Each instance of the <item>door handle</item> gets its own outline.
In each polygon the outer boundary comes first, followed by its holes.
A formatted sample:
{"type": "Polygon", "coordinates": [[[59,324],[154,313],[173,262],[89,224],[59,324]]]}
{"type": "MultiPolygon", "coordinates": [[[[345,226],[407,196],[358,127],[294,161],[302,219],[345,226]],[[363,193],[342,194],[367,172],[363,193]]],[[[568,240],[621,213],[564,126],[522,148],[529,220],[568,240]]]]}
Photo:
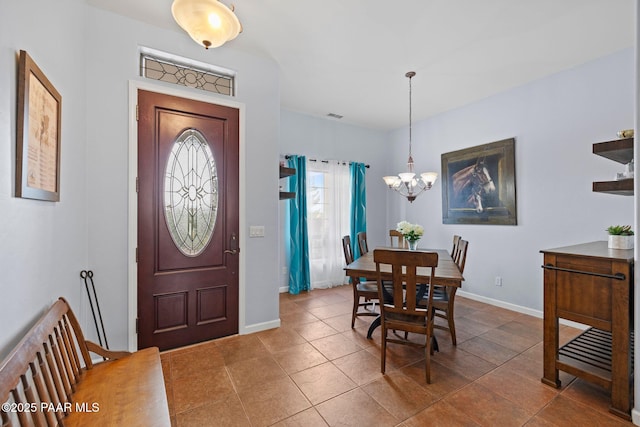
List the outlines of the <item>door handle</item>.
{"type": "Polygon", "coordinates": [[[235,232],[231,234],[229,245],[230,249],[225,250],[224,253],[228,253],[234,255],[238,254],[240,250],[239,251],[236,233],[235,232]]]}

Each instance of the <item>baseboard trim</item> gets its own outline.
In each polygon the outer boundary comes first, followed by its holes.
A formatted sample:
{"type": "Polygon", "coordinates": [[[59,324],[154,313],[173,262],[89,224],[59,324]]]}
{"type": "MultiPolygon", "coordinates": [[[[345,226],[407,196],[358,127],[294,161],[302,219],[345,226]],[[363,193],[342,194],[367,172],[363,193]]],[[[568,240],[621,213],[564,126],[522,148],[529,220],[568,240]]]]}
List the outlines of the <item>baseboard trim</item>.
{"type": "MultiPolygon", "coordinates": [[[[543,311],[532,309],[528,307],[518,305],[487,297],[459,290],[458,289],[457,295],[473,300],[524,314],[530,315],[539,318],[543,318],[543,311]]],[[[589,326],[564,319],[559,319],[559,323],[564,325],[583,330],[589,326]]],[[[279,288],[279,293],[285,293],[289,292],[289,286],[284,286],[279,288]]],[[[256,330],[256,331],[261,330],[269,329],[273,327],[279,327],[279,320],[278,325],[256,330]]]]}
{"type": "Polygon", "coordinates": [[[240,333],[242,335],[244,335],[280,327],[281,323],[280,319],[250,325],[246,325],[240,333]]]}
{"type": "MultiPolygon", "coordinates": [[[[533,316],[539,318],[543,318],[543,312],[541,311],[518,305],[494,299],[458,290],[456,294],[466,298],[484,303],[517,312],[533,316]]],[[[583,330],[587,329],[589,326],[564,319],[559,319],[560,324],[583,330]]]]}

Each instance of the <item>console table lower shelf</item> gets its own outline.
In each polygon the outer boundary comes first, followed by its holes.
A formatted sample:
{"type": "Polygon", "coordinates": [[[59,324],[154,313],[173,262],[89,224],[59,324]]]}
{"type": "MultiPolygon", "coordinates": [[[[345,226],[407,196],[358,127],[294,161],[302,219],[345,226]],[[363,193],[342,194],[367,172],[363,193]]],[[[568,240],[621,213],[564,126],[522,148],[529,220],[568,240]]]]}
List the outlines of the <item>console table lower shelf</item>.
{"type": "MultiPolygon", "coordinates": [[[[558,355],[556,362],[556,367],[563,371],[597,384],[611,391],[612,379],[612,337],[610,332],[605,331],[594,328],[589,328],[563,346],[559,348],[558,355]]],[[[634,332],[630,333],[631,369],[630,376],[633,377],[633,360],[634,332]]]]}

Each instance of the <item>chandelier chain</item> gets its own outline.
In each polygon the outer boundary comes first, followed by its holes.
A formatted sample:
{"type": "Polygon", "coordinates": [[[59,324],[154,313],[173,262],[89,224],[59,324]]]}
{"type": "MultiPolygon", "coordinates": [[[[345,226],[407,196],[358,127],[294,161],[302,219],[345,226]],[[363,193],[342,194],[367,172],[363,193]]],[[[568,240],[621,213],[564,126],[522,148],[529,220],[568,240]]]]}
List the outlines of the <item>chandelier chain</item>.
{"type": "Polygon", "coordinates": [[[406,73],[409,78],[409,156],[411,159],[412,155],[412,79],[413,75],[410,73],[406,73]]]}

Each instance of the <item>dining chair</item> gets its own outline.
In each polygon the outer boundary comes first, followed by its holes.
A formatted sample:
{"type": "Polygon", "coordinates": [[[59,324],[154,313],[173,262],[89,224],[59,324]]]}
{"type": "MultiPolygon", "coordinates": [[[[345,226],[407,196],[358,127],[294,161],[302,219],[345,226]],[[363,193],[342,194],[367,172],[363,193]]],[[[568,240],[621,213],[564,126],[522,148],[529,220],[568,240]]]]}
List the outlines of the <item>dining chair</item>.
{"type": "Polygon", "coordinates": [[[367,240],[367,236],[366,232],[357,232],[356,237],[359,249],[361,255],[363,255],[369,252],[368,247],[367,240]]]}
{"type": "Polygon", "coordinates": [[[380,304],[382,333],[381,348],[381,372],[385,374],[387,342],[425,348],[425,374],[426,382],[430,384],[430,374],[431,356],[433,352],[433,314],[433,293],[429,291],[425,308],[418,307],[417,292],[418,286],[416,272],[418,267],[425,267],[430,268],[430,283],[434,283],[434,271],[438,264],[438,254],[433,252],[381,249],[375,249],[373,255],[376,269],[379,293],[379,300],[384,302],[380,304]],[[391,289],[393,299],[385,300],[382,290],[381,265],[390,265],[392,274],[391,289]],[[395,333],[389,336],[389,330],[401,331],[425,335],[425,343],[423,344],[404,339],[395,333]]]}
{"type": "MultiPolygon", "coordinates": [[[[446,320],[448,326],[437,324],[434,325],[435,328],[448,331],[450,332],[452,343],[455,347],[457,344],[454,317],[454,304],[457,287],[449,286],[434,286],[434,293],[433,308],[435,316],[446,320]]],[[[468,247],[468,241],[460,238],[458,246],[458,258],[455,262],[462,274],[464,272],[468,247]]]]}
{"type": "Polygon", "coordinates": [[[459,242],[461,238],[461,236],[459,235],[454,235],[453,238],[453,244],[451,252],[451,256],[455,263],[456,256],[457,257],[459,246],[459,242]]]}
{"type": "MultiPolygon", "coordinates": [[[[354,327],[356,316],[378,316],[379,314],[372,310],[367,310],[361,311],[358,309],[371,305],[375,306],[374,302],[378,300],[378,287],[376,281],[360,281],[360,279],[356,277],[351,277],[351,281],[353,292],[353,302],[351,327],[354,327]],[[361,303],[361,298],[365,300],[361,303]]],[[[354,260],[350,236],[346,235],[342,239],[343,250],[346,264],[351,264],[354,260]]]]}
{"type": "Polygon", "coordinates": [[[390,230],[389,229],[390,245],[391,247],[408,248],[407,243],[404,238],[403,234],[399,231],[394,229],[390,230]]]}

